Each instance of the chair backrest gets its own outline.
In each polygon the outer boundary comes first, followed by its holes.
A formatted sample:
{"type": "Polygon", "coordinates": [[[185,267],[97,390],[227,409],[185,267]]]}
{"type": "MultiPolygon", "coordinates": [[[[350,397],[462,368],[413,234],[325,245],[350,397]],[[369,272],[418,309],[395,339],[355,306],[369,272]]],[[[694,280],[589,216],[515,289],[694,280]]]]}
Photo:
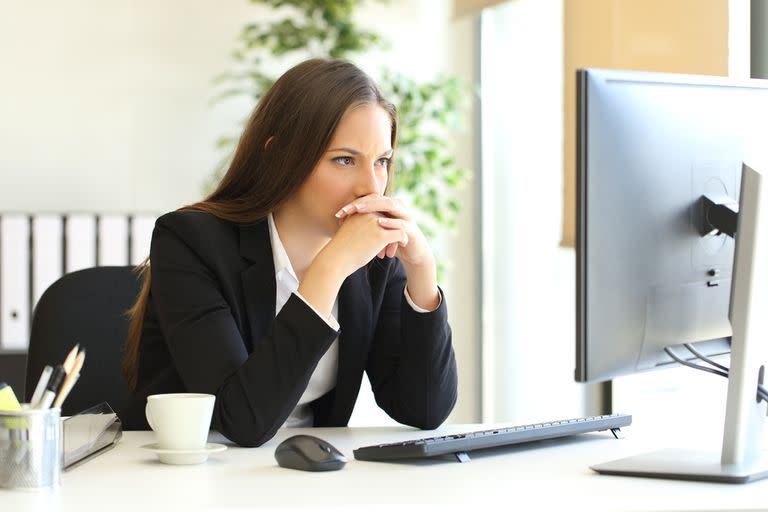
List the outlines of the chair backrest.
{"type": "Polygon", "coordinates": [[[74,345],[78,343],[86,352],[84,365],[78,381],[62,407],[62,415],[73,415],[106,400],[115,412],[121,411],[129,396],[128,386],[122,375],[121,368],[123,351],[129,320],[125,313],[133,304],[140,290],[140,282],[132,266],[110,267],[106,266],[85,269],[65,275],[52,284],[43,294],[38,302],[33,315],[27,363],[25,398],[29,400],[34,391],[44,366],[61,364],[74,345]]]}

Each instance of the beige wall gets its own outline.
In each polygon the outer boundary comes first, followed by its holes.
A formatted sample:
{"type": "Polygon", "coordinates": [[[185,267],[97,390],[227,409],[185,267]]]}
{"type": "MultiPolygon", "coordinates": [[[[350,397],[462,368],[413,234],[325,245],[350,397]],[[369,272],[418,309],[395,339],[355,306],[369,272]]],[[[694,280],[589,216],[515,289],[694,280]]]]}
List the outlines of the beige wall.
{"type": "Polygon", "coordinates": [[[728,75],[728,38],[729,6],[726,0],[564,0],[564,11],[565,135],[564,144],[564,203],[562,244],[573,247],[575,240],[575,126],[576,122],[575,101],[575,70],[581,67],[593,67],[716,75],[728,75]]]}

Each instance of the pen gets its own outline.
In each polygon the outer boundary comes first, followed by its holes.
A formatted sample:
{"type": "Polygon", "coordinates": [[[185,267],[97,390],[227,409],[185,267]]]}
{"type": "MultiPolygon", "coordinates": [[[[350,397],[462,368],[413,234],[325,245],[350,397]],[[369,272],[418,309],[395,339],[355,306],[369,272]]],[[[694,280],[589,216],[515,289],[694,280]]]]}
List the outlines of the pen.
{"type": "Polygon", "coordinates": [[[29,402],[30,407],[34,407],[40,400],[45,390],[47,384],[53,371],[53,369],[50,365],[46,365],[43,370],[40,377],[34,392],[29,402]]]}
{"type": "Polygon", "coordinates": [[[46,389],[40,401],[33,407],[40,409],[45,409],[49,408],[54,400],[59,389],[66,374],[63,365],[59,365],[54,369],[49,381],[46,386],[46,389]]]}
{"type": "Polygon", "coordinates": [[[77,355],[70,373],[66,377],[53,403],[53,407],[60,407],[70,392],[80,375],[80,371],[83,365],[85,356],[85,349],[77,355]]]}

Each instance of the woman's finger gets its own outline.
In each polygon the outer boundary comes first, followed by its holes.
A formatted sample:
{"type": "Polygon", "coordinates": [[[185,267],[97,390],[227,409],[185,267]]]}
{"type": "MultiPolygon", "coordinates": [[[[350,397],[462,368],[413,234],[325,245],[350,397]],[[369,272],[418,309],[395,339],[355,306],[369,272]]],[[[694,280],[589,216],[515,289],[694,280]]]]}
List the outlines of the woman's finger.
{"type": "Polygon", "coordinates": [[[335,214],[338,219],[356,213],[369,213],[382,212],[392,217],[409,220],[410,217],[402,201],[386,196],[381,196],[376,195],[372,196],[366,196],[344,206],[335,214]]]}
{"type": "Polygon", "coordinates": [[[376,219],[379,225],[388,230],[401,230],[404,238],[395,243],[401,247],[406,247],[409,239],[409,231],[411,227],[409,222],[399,219],[395,219],[383,217],[376,219]]]}
{"type": "Polygon", "coordinates": [[[378,224],[383,227],[389,229],[406,229],[406,223],[404,220],[385,217],[379,217],[377,220],[378,224]]]}
{"type": "Polygon", "coordinates": [[[386,230],[387,237],[390,241],[379,254],[383,253],[390,258],[394,257],[399,247],[406,247],[408,243],[409,239],[408,233],[404,230],[397,230],[393,229],[391,230],[386,230]]]}

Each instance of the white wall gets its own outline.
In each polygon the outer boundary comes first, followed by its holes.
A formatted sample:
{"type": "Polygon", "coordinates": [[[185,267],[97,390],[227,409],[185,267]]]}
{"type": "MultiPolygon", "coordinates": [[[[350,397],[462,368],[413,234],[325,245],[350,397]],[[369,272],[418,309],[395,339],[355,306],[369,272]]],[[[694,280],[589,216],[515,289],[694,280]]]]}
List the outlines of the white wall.
{"type": "Polygon", "coordinates": [[[482,196],[483,234],[482,282],[483,312],[482,380],[484,421],[522,423],[584,415],[583,387],[573,380],[575,340],[575,252],[559,246],[561,234],[563,154],[563,0],[517,0],[487,10],[482,18],[482,149],[483,171],[482,196]]]}
{"type": "MultiPolygon", "coordinates": [[[[264,8],[244,0],[223,2],[204,0],[131,0],[66,0],[4,0],[0,9],[0,65],[3,73],[0,94],[0,211],[168,211],[201,198],[203,184],[221,155],[213,148],[216,137],[232,133],[252,106],[244,99],[211,106],[213,76],[228,69],[235,38],[244,23],[265,18],[264,8]]],[[[472,20],[451,21],[450,2],[442,0],[392,0],[387,3],[372,2],[358,14],[360,21],[391,38],[391,49],[370,54],[357,62],[375,77],[384,64],[422,80],[442,72],[458,73],[471,80],[472,20]]],[[[466,233],[448,240],[454,267],[445,282],[460,372],[460,400],[450,420],[464,422],[479,420],[478,388],[477,285],[463,269],[476,269],[472,248],[465,242],[472,237],[474,198],[471,187],[464,198],[466,216],[459,222],[466,233]]],[[[457,157],[466,167],[474,164],[474,139],[470,129],[459,137],[457,157]]],[[[355,421],[366,423],[379,421],[374,412],[355,416],[355,421]]],[[[375,411],[368,395],[361,405],[360,412],[375,411]]]]}
{"type": "Polygon", "coordinates": [[[245,2],[232,2],[224,12],[211,2],[174,0],[133,2],[72,0],[68,2],[5,0],[0,18],[0,60],[3,66],[3,92],[0,96],[0,204],[3,210],[168,210],[200,197],[201,183],[214,164],[213,140],[233,123],[234,113],[209,108],[212,76],[226,68],[233,37],[250,9],[245,2]]]}
{"type": "MultiPolygon", "coordinates": [[[[449,262],[445,285],[446,294],[451,300],[449,308],[459,372],[459,398],[455,411],[448,421],[461,422],[481,422],[481,363],[480,356],[481,342],[481,317],[482,307],[480,298],[481,288],[481,226],[480,189],[482,179],[480,161],[480,112],[479,95],[475,93],[468,106],[466,131],[456,135],[455,154],[458,165],[474,171],[472,180],[460,195],[459,200],[463,209],[455,232],[449,239],[445,249],[449,262]]],[[[479,18],[466,17],[451,23],[450,42],[446,47],[451,57],[447,69],[468,82],[479,83],[479,43],[480,29],[479,18]]]]}

